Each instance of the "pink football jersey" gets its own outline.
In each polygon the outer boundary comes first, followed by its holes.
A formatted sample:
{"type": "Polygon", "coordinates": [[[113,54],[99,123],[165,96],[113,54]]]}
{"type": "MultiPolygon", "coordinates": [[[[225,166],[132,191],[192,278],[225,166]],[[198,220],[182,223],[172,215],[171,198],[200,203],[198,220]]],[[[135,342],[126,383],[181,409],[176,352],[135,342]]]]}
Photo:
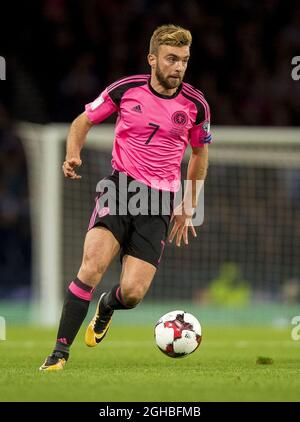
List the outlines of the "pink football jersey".
{"type": "Polygon", "coordinates": [[[99,97],[85,107],[88,118],[94,124],[100,123],[114,112],[118,112],[112,156],[112,167],[150,186],[164,190],[177,191],[180,185],[180,171],[182,159],[188,143],[193,147],[203,147],[206,143],[211,143],[210,124],[210,112],[209,107],[202,93],[187,83],[183,83],[172,96],[163,95],[155,91],[150,84],[150,75],[136,75],[121,79],[105,89],[99,97]]]}

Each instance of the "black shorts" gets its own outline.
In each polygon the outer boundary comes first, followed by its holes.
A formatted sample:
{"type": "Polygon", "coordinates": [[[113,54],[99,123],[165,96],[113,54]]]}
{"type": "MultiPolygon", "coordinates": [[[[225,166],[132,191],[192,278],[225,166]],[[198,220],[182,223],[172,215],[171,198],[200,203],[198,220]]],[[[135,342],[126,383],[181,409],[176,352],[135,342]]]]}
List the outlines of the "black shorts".
{"type": "Polygon", "coordinates": [[[97,189],[99,193],[95,199],[96,204],[90,220],[89,229],[99,226],[105,227],[111,232],[118,241],[121,248],[120,259],[122,264],[123,257],[127,254],[145,261],[157,267],[161,260],[164,249],[169,227],[171,215],[173,211],[174,193],[154,189],[126,175],[115,170],[112,175],[107,177],[99,182],[97,189]],[[109,190],[106,185],[115,186],[115,189],[109,190]],[[123,181],[120,184],[120,175],[123,181]],[[130,185],[133,181],[134,186],[130,185]]]}

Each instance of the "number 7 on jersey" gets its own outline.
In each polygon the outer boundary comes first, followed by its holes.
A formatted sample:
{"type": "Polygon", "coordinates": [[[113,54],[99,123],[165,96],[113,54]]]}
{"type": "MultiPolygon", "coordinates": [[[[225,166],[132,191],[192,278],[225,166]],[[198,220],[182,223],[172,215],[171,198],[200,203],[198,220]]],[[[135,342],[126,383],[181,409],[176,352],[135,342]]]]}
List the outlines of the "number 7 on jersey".
{"type": "Polygon", "coordinates": [[[150,126],[154,127],[154,130],[153,131],[145,143],[145,144],[149,144],[151,140],[159,128],[160,126],[156,124],[152,123],[149,123],[150,126]]]}

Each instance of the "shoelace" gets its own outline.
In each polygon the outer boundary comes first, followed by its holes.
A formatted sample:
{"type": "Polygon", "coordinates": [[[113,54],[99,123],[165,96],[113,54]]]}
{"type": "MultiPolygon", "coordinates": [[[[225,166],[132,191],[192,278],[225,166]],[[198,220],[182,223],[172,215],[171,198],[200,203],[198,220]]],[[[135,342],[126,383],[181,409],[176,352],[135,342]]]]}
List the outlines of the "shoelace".
{"type": "Polygon", "coordinates": [[[105,326],[109,320],[113,312],[109,312],[109,313],[102,315],[100,320],[100,317],[95,318],[94,329],[96,332],[100,330],[101,332],[102,326],[105,326]]]}

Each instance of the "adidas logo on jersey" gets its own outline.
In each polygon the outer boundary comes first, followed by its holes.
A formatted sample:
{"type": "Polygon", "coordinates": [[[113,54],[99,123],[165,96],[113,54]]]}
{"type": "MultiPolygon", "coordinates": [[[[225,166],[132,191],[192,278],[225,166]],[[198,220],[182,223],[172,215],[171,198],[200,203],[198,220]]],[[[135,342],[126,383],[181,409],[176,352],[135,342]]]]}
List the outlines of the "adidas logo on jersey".
{"type": "Polygon", "coordinates": [[[137,105],[133,107],[132,110],[139,113],[142,113],[142,110],[140,105],[137,105]]]}

